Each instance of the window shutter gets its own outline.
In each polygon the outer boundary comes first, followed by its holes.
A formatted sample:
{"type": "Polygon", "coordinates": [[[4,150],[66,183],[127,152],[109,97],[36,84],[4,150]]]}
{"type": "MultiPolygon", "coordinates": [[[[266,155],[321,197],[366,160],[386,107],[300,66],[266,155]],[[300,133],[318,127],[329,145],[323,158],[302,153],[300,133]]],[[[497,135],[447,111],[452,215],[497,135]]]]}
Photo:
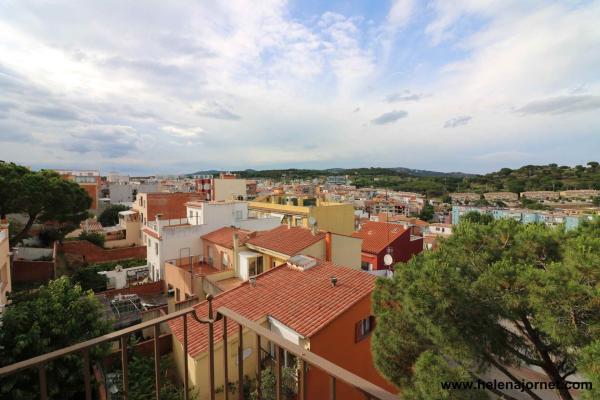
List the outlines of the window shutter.
{"type": "Polygon", "coordinates": [[[359,342],[361,339],[361,335],[360,331],[361,327],[361,321],[357,321],[359,322],[355,323],[355,343],[359,342]]]}
{"type": "Polygon", "coordinates": [[[370,326],[370,331],[374,331],[376,324],[376,320],[374,316],[370,316],[369,318],[370,326]]]}

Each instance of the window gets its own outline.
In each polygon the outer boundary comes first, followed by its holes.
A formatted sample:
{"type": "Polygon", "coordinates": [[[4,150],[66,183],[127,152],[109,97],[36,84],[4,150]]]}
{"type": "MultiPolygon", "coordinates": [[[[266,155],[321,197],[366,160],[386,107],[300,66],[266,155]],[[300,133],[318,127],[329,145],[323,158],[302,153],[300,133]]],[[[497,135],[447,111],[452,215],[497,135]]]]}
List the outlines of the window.
{"type": "Polygon", "coordinates": [[[149,237],[148,240],[148,247],[151,247],[151,241],[149,237]]]}
{"type": "Polygon", "coordinates": [[[370,316],[366,318],[359,321],[355,324],[355,342],[361,341],[368,337],[370,333],[374,330],[375,326],[375,316],[370,316]]]}
{"type": "Polygon", "coordinates": [[[156,255],[160,254],[158,252],[158,243],[155,243],[155,253],[156,255]]]}
{"type": "Polygon", "coordinates": [[[229,267],[229,257],[227,253],[226,252],[222,252],[222,258],[221,262],[223,267],[225,268],[229,267]]]}
{"type": "Polygon", "coordinates": [[[361,261],[361,269],[365,271],[371,271],[372,269],[372,264],[368,262],[364,261],[361,261]]]}

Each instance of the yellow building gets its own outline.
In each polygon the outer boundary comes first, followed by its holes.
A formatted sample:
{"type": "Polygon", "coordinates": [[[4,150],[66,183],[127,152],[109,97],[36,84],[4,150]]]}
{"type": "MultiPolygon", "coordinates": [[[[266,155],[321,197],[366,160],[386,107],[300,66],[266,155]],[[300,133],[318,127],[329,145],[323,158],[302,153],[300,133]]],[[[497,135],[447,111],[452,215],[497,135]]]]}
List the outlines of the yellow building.
{"type": "Polygon", "coordinates": [[[11,290],[11,274],[10,267],[9,244],[8,224],[6,223],[0,222],[0,313],[1,315],[8,301],[7,299],[7,295],[11,290]]]}
{"type": "Polygon", "coordinates": [[[300,196],[270,195],[258,201],[253,201],[248,204],[251,215],[262,217],[269,216],[280,216],[282,219],[282,223],[289,223],[293,226],[306,227],[311,227],[310,222],[314,221],[319,230],[345,235],[351,235],[354,231],[354,207],[350,204],[327,202],[314,197],[300,196]]]}

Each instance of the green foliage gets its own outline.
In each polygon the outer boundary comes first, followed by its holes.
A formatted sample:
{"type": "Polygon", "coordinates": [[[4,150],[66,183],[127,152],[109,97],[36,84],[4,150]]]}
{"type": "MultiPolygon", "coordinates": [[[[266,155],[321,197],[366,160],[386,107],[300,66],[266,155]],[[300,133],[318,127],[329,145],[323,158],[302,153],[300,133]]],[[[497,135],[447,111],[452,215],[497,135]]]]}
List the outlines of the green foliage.
{"type": "Polygon", "coordinates": [[[47,170],[33,171],[15,164],[0,161],[0,218],[9,213],[20,213],[28,215],[28,221],[20,232],[11,238],[11,243],[16,244],[26,237],[34,222],[44,222],[53,221],[59,224],[77,224],[87,217],[92,200],[85,191],[78,184],[64,179],[54,171],[47,170]]]}
{"type": "Polygon", "coordinates": [[[100,222],[103,227],[112,226],[117,225],[119,221],[119,212],[129,210],[128,206],[117,204],[116,205],[112,205],[108,207],[102,212],[98,218],[98,222],[100,222]]]}
{"type": "Polygon", "coordinates": [[[597,207],[600,207],[600,196],[593,198],[593,205],[597,207]]]}
{"type": "Polygon", "coordinates": [[[592,384],[592,390],[583,392],[582,400],[591,400],[600,398],[600,339],[596,339],[594,342],[582,350],[582,355],[579,362],[579,367],[592,384]]]}
{"type": "Polygon", "coordinates": [[[100,247],[104,247],[105,240],[105,236],[103,234],[95,232],[90,232],[82,231],[79,236],[80,241],[81,240],[87,240],[87,241],[96,245],[100,247]]]}
{"type": "MultiPolygon", "coordinates": [[[[129,372],[129,398],[132,400],[147,400],[156,398],[154,359],[151,357],[146,357],[141,354],[134,352],[128,362],[129,372]]],[[[160,373],[161,377],[160,400],[179,400],[183,398],[183,389],[174,384],[170,377],[175,374],[175,369],[172,360],[169,356],[162,356],[160,360],[160,373]]]]}
{"type": "Polygon", "coordinates": [[[74,270],[71,280],[80,284],[84,290],[91,290],[97,293],[107,290],[107,279],[105,275],[97,274],[101,271],[110,271],[115,269],[118,264],[124,268],[146,265],[147,263],[145,259],[131,259],[127,260],[123,260],[85,265],[74,270]]]}
{"type": "Polygon", "coordinates": [[[487,224],[491,223],[494,219],[492,215],[485,213],[481,213],[477,211],[469,211],[459,218],[461,222],[467,221],[465,222],[468,222],[482,224],[487,224]]]}
{"type": "Polygon", "coordinates": [[[544,205],[538,201],[525,198],[521,198],[521,203],[524,208],[535,210],[545,210],[549,209],[549,207],[544,205]]]}
{"type": "MultiPolygon", "coordinates": [[[[475,378],[492,365],[501,368],[506,365],[535,365],[540,367],[552,381],[563,382],[580,368],[591,379],[598,376],[592,360],[598,353],[596,347],[589,348],[600,335],[600,220],[582,224],[577,230],[566,232],[561,228],[551,228],[535,224],[522,224],[509,220],[490,221],[486,224],[464,221],[456,227],[453,236],[443,241],[436,252],[424,252],[407,263],[397,264],[394,279],[379,279],[373,298],[374,311],[378,321],[372,344],[376,364],[384,375],[414,398],[449,399],[468,399],[471,394],[466,391],[439,391],[435,386],[452,374],[473,373],[475,378]]],[[[571,399],[570,394],[560,391],[561,399],[571,399]]]]}
{"type": "Polygon", "coordinates": [[[434,208],[431,204],[427,203],[423,206],[422,212],[419,215],[419,219],[426,221],[430,221],[433,219],[434,215],[434,208]]]}
{"type": "MultiPolygon", "coordinates": [[[[8,365],[108,333],[111,329],[111,323],[106,320],[102,306],[92,293],[86,292],[78,285],[72,285],[68,278],[62,277],[49,283],[36,291],[12,298],[14,302],[4,311],[2,328],[0,332],[0,366],[8,365]]],[[[50,399],[80,399],[83,386],[81,355],[73,355],[60,358],[49,363],[46,371],[50,399]]],[[[39,399],[39,391],[37,370],[30,370],[17,373],[3,379],[0,388],[0,399],[39,399]]],[[[92,360],[98,360],[105,355],[108,349],[105,345],[91,349],[90,355],[92,360]]]]}

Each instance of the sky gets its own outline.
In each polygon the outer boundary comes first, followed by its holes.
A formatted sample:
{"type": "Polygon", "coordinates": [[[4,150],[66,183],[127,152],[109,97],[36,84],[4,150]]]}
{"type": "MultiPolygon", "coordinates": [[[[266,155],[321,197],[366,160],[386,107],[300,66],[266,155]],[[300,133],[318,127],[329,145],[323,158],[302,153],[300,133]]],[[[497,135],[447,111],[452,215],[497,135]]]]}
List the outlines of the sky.
{"type": "Polygon", "coordinates": [[[600,158],[600,1],[464,0],[283,1],[119,0],[0,0],[0,159],[38,168],[78,168],[134,174],[185,173],[211,169],[325,168],[383,166],[480,173],[529,164],[577,165],[600,158]]]}

